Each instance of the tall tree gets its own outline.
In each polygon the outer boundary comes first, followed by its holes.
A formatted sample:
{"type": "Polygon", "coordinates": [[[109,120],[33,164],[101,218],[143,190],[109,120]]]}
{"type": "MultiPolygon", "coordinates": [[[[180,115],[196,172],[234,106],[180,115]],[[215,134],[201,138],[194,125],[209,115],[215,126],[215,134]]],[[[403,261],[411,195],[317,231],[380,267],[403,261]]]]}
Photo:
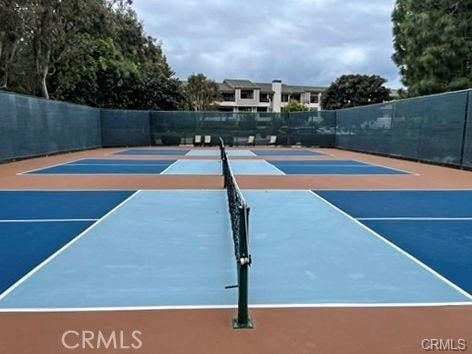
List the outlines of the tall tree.
{"type": "Polygon", "coordinates": [[[407,87],[409,96],[414,96],[468,88],[472,86],[472,2],[468,0],[424,0],[420,1],[410,0],[397,0],[395,8],[392,15],[395,53],[393,59],[400,69],[403,84],[407,87]]]}
{"type": "Polygon", "coordinates": [[[188,103],[188,107],[190,110],[199,111],[207,110],[211,109],[213,104],[216,100],[218,96],[218,85],[213,81],[207,79],[205,75],[200,73],[189,76],[187,82],[185,86],[185,93],[188,103]]]}
{"type": "Polygon", "coordinates": [[[331,84],[322,96],[322,109],[331,110],[365,105],[384,102],[390,100],[390,90],[384,86],[386,80],[380,76],[374,75],[370,76],[364,75],[343,75],[331,84]]]}
{"type": "Polygon", "coordinates": [[[23,34],[23,21],[20,14],[21,8],[14,1],[8,0],[0,0],[0,89],[8,89],[8,83],[11,67],[15,59],[18,46],[18,44],[23,34]]]}
{"type": "Polygon", "coordinates": [[[146,34],[133,9],[130,0],[25,0],[20,1],[0,0],[0,88],[8,83],[8,89],[22,93],[101,107],[108,107],[142,109],[177,109],[183,105],[183,92],[181,84],[168,64],[159,42],[146,34]]]}

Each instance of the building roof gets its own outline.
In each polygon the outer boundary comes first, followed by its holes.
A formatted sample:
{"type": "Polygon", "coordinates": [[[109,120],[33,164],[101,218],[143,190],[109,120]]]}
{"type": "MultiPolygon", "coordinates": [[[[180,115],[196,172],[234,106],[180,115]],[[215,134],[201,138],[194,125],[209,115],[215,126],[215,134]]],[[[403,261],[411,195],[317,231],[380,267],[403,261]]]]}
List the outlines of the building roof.
{"type": "Polygon", "coordinates": [[[226,79],[222,82],[234,89],[236,88],[251,89],[259,88],[257,85],[252,83],[251,81],[247,80],[230,79],[226,79]]]}
{"type": "MultiPolygon", "coordinates": [[[[235,89],[259,89],[263,92],[273,92],[272,83],[254,83],[249,80],[239,79],[226,79],[221,83],[219,85],[220,91],[224,92],[227,91],[232,91],[235,89]]],[[[288,85],[282,84],[282,93],[301,93],[305,92],[314,91],[318,92],[326,90],[326,87],[314,86],[308,86],[288,85]]]]}
{"type": "Polygon", "coordinates": [[[288,85],[282,84],[282,92],[285,93],[299,93],[315,91],[317,92],[324,91],[328,88],[327,87],[313,86],[308,86],[288,85]]]}

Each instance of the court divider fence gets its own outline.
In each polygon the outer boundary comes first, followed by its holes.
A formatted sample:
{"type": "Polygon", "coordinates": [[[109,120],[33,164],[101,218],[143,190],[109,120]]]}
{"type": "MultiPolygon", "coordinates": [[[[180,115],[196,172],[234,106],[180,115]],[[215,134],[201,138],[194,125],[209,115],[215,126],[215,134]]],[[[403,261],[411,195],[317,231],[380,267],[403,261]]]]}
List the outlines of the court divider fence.
{"type": "Polygon", "coordinates": [[[212,137],[212,142],[216,145],[220,135],[228,146],[234,146],[245,145],[248,141],[248,137],[253,136],[256,145],[264,145],[269,143],[271,136],[276,136],[276,144],[281,145],[295,145],[333,147],[335,139],[335,125],[336,113],[332,111],[288,113],[264,113],[202,112],[193,112],[171,111],[167,112],[157,111],[151,113],[151,129],[154,144],[159,145],[192,144],[196,135],[208,135],[212,137]]]}
{"type": "Polygon", "coordinates": [[[122,110],[101,109],[102,142],[103,147],[141,146],[151,145],[150,124],[150,111],[122,110]]]}
{"type": "Polygon", "coordinates": [[[0,162],[35,156],[102,147],[114,147],[192,144],[196,135],[211,135],[215,146],[219,135],[231,146],[246,145],[250,136],[254,137],[256,145],[268,144],[271,136],[276,136],[276,145],[291,145],[331,147],[467,168],[472,168],[472,89],[442,94],[426,96],[360,107],[331,111],[284,113],[185,112],[181,111],[141,111],[100,109],[8,93],[0,92],[0,162]]]}

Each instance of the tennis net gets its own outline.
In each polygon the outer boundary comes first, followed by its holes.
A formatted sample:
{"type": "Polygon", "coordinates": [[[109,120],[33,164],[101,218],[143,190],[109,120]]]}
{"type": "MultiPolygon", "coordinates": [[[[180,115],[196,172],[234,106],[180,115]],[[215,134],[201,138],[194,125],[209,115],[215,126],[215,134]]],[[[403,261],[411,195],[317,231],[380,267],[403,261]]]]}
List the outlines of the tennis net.
{"type": "Polygon", "coordinates": [[[232,171],[226,151],[223,139],[219,138],[220,151],[222,163],[222,172],[224,179],[224,186],[227,191],[228,206],[230,215],[232,232],[234,244],[234,250],[238,273],[238,316],[233,321],[233,328],[252,328],[252,323],[248,309],[248,275],[249,267],[252,262],[251,256],[249,253],[249,208],[239,187],[232,171]]]}

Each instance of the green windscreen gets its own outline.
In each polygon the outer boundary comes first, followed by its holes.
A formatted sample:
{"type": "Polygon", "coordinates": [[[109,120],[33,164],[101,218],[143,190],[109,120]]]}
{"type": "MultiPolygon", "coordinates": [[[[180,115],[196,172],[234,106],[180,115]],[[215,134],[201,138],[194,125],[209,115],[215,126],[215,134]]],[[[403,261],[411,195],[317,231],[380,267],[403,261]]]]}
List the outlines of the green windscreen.
{"type": "Polygon", "coordinates": [[[463,154],[463,166],[465,167],[472,168],[472,89],[468,94],[468,106],[466,130],[465,134],[463,154]]]}
{"type": "Polygon", "coordinates": [[[384,154],[431,162],[461,166],[463,138],[466,115],[467,91],[428,96],[350,109],[341,110],[337,112],[336,146],[366,152],[384,154]]]}
{"type": "Polygon", "coordinates": [[[101,147],[100,110],[89,107],[7,93],[0,93],[0,161],[72,151],[101,147]]]}
{"type": "Polygon", "coordinates": [[[247,141],[249,136],[254,136],[256,144],[261,145],[269,143],[271,136],[277,136],[277,144],[284,145],[300,144],[310,146],[334,146],[336,112],[271,113],[195,112],[175,112],[151,112],[151,131],[154,144],[159,145],[192,144],[195,135],[211,135],[213,143],[217,145],[217,139],[220,135],[225,141],[227,145],[244,145],[247,141]]]}
{"type": "Polygon", "coordinates": [[[102,136],[102,141],[103,147],[134,146],[142,146],[151,144],[150,125],[150,115],[148,111],[118,110],[102,109],[101,114],[102,136]]]}

